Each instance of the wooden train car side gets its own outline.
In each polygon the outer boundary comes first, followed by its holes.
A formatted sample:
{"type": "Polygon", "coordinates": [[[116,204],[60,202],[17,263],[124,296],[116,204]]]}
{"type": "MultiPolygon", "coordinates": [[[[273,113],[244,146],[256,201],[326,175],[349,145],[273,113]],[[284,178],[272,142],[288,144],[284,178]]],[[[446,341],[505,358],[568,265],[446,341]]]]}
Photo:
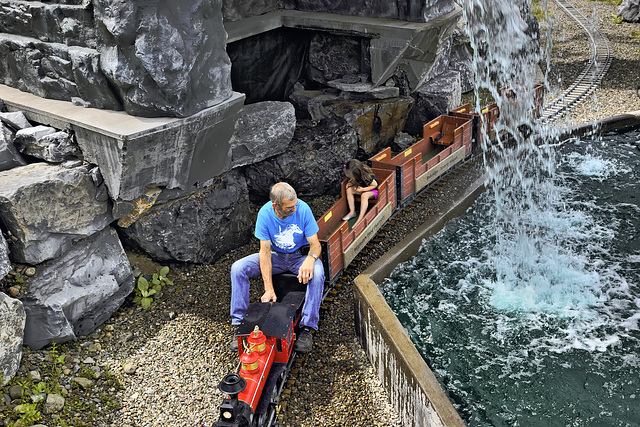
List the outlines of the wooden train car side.
{"type": "Polygon", "coordinates": [[[543,84],[537,84],[530,90],[532,91],[526,90],[522,93],[518,93],[512,88],[507,86],[500,88],[499,92],[502,97],[504,108],[518,108],[524,106],[520,104],[526,100],[531,92],[531,104],[530,108],[534,118],[539,118],[542,112],[544,99],[544,94],[545,88],[543,84]]]}
{"type": "Polygon", "coordinates": [[[402,206],[408,203],[422,189],[470,154],[471,148],[472,120],[468,118],[448,116],[440,116],[425,125],[422,139],[392,158],[391,151],[387,148],[369,159],[373,167],[382,169],[395,170],[399,196],[398,203],[402,206]]]}
{"type": "Polygon", "coordinates": [[[342,217],[349,212],[346,196],[346,179],[342,184],[342,197],[327,211],[317,221],[320,230],[318,236],[322,246],[322,254],[325,271],[325,280],[332,283],[343,270],[355,257],[366,244],[387,221],[391,216],[396,207],[396,193],[395,170],[372,168],[378,183],[378,198],[374,201],[370,200],[370,206],[363,220],[351,227],[348,221],[343,221],[342,217]]]}
{"type": "Polygon", "coordinates": [[[465,104],[449,112],[449,115],[468,119],[472,121],[471,146],[472,153],[483,146],[484,138],[492,139],[492,134],[493,128],[499,117],[499,110],[496,102],[489,105],[484,107],[483,107],[479,113],[471,111],[470,104],[465,104]],[[484,126],[484,132],[481,130],[484,126]]]}

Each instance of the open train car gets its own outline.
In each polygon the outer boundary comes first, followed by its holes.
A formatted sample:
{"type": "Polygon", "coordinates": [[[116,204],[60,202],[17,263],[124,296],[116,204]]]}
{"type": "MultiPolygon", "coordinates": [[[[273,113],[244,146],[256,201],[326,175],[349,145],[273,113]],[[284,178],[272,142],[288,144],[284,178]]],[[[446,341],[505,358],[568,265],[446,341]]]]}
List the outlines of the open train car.
{"type": "Polygon", "coordinates": [[[483,146],[484,138],[491,139],[493,128],[499,117],[499,110],[497,104],[493,103],[482,108],[480,113],[471,110],[470,104],[467,103],[449,112],[450,116],[465,118],[472,121],[471,132],[471,149],[474,153],[483,146]]]}
{"type": "MultiPolygon", "coordinates": [[[[503,99],[502,103],[503,109],[508,108],[523,108],[522,100],[529,96],[528,90],[521,94],[517,93],[510,87],[507,86],[500,88],[499,92],[503,99]]],[[[541,116],[543,108],[545,88],[543,84],[537,84],[531,89],[532,103],[530,107],[533,118],[538,118],[541,116]]]]}
{"type": "Polygon", "coordinates": [[[398,204],[403,206],[413,199],[417,193],[471,153],[472,120],[470,118],[447,116],[442,115],[424,125],[423,138],[402,152],[392,157],[390,147],[368,159],[373,168],[391,170],[396,173],[398,204]]]}
{"type": "MultiPolygon", "coordinates": [[[[342,182],[341,198],[327,211],[317,221],[320,230],[318,235],[322,248],[322,258],[325,270],[325,281],[333,283],[346,266],[350,264],[355,257],[376,233],[389,219],[396,208],[396,192],[395,171],[371,167],[378,183],[378,200],[370,200],[368,211],[362,220],[354,225],[355,219],[348,221],[341,220],[349,211],[346,195],[346,180],[342,182]]],[[[356,208],[360,205],[356,195],[356,208]]]]}

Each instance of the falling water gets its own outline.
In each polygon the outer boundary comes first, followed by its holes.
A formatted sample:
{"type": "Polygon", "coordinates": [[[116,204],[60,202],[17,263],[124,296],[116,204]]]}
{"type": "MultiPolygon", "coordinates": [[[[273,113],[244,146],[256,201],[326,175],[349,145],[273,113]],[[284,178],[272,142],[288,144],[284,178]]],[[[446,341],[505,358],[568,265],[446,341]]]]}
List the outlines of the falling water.
{"type": "Polygon", "coordinates": [[[540,55],[533,25],[526,18],[527,2],[499,0],[467,0],[463,7],[474,52],[477,100],[481,92],[489,92],[501,108],[494,143],[483,147],[488,189],[465,216],[449,223],[437,236],[425,242],[415,258],[399,266],[381,286],[382,292],[468,425],[552,426],[581,425],[637,425],[640,418],[640,267],[640,175],[640,155],[634,143],[640,139],[638,130],[623,136],[609,135],[597,140],[572,142],[558,147],[547,144],[555,131],[537,124],[533,112],[533,87],[540,55]],[[500,90],[507,85],[514,91],[515,99],[503,97],[500,90]]]}

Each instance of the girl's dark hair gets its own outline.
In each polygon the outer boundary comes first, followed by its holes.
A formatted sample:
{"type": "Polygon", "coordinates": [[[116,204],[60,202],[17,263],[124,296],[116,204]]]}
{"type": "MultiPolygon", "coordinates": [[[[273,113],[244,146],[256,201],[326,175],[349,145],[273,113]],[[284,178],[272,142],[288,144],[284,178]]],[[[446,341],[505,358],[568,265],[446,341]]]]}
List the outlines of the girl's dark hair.
{"type": "Polygon", "coordinates": [[[350,183],[353,185],[367,186],[376,178],[370,167],[356,159],[350,159],[344,166],[344,170],[345,174],[348,178],[350,183]]]}

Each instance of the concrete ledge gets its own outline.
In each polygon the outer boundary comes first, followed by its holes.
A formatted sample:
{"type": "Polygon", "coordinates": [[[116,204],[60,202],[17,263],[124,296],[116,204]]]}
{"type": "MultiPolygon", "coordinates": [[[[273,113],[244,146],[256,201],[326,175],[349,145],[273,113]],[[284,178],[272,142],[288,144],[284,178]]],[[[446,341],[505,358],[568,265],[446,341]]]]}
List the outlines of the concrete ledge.
{"type": "Polygon", "coordinates": [[[439,49],[453,30],[462,14],[462,8],[456,4],[453,11],[426,22],[416,22],[384,18],[375,18],[327,13],[310,12],[291,10],[279,10],[224,24],[228,36],[227,44],[282,27],[327,31],[339,34],[355,35],[370,38],[371,72],[372,85],[376,87],[386,82],[398,68],[402,68],[407,74],[411,87],[415,90],[423,83],[435,61],[439,49]]]}
{"type": "Polygon", "coordinates": [[[636,126],[640,126],[640,110],[638,110],[602,119],[595,122],[585,124],[577,126],[561,131],[560,139],[565,139],[573,137],[578,137],[598,134],[604,132],[615,130],[621,131],[627,128],[631,128],[636,126]]]}
{"type": "Polygon", "coordinates": [[[464,213],[484,189],[484,176],[475,181],[461,197],[451,201],[445,214],[427,222],[389,251],[354,280],[355,319],[356,333],[361,343],[389,396],[392,404],[400,416],[404,426],[464,426],[464,423],[454,408],[427,364],[417,350],[379,290],[377,284],[384,280],[398,264],[411,258],[416,254],[423,240],[438,232],[447,221],[464,213]]]}
{"type": "Polygon", "coordinates": [[[230,99],[185,118],[149,118],[133,116],[121,111],[105,110],[76,106],[70,102],[44,98],[0,84],[0,96],[9,111],[23,111],[29,120],[60,129],[69,129],[73,131],[86,160],[98,165],[113,199],[130,200],[143,196],[148,186],[186,189],[194,184],[204,182],[224,172],[236,119],[244,103],[245,95],[234,91],[230,99]]]}

